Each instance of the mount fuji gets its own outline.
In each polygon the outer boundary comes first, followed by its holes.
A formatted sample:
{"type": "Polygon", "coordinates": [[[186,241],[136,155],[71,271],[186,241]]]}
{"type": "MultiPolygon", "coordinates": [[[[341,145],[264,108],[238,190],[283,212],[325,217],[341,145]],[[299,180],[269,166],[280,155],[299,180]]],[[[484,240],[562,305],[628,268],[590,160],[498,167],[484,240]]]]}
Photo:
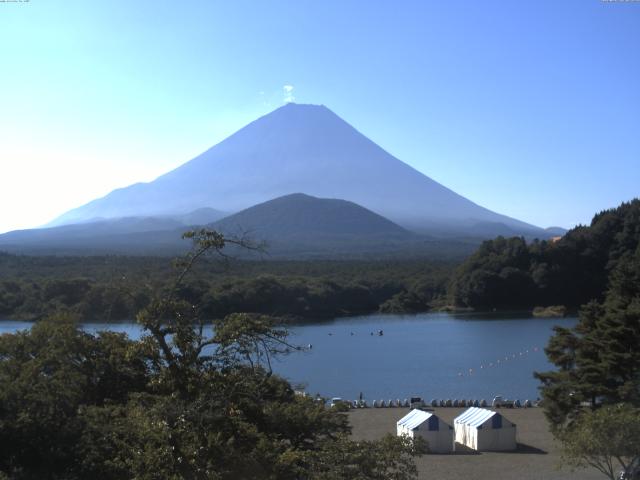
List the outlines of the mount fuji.
{"type": "Polygon", "coordinates": [[[211,208],[231,214],[275,198],[295,193],[303,193],[314,197],[339,199],[353,202],[411,230],[438,236],[474,236],[487,238],[499,234],[507,234],[546,237],[549,233],[537,227],[484,208],[456,193],[391,155],[324,106],[290,103],[254,121],[192,160],[148,183],[138,183],[112,192],[62,215],[48,225],[53,226],[90,222],[95,220],[136,217],[161,217],[181,215],[203,208],[211,208]]]}

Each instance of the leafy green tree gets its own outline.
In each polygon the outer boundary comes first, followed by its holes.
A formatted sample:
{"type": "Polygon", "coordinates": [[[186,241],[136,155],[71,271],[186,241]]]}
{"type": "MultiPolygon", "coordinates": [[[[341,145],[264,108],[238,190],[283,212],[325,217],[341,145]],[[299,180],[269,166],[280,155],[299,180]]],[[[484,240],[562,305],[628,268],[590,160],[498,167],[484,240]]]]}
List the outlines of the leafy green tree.
{"type": "Polygon", "coordinates": [[[363,480],[401,480],[417,476],[417,470],[412,457],[423,452],[426,447],[422,442],[413,440],[406,437],[394,437],[388,434],[379,441],[368,441],[354,442],[343,436],[334,441],[326,442],[319,451],[313,451],[306,455],[306,459],[310,464],[312,474],[308,477],[313,480],[340,480],[344,479],[363,480]]]}
{"type": "Polygon", "coordinates": [[[606,406],[591,412],[585,412],[579,418],[561,437],[564,461],[572,468],[594,467],[609,479],[617,480],[617,473],[620,468],[626,469],[640,458],[640,409],[623,404],[606,406]]]}
{"type": "Polygon", "coordinates": [[[124,479],[269,479],[342,478],[351,472],[359,472],[355,478],[370,479],[384,478],[405,479],[415,478],[414,447],[401,439],[387,438],[380,442],[355,443],[348,439],[349,427],[345,414],[295,394],[289,383],[272,372],[272,357],[295,351],[295,346],[288,343],[286,331],[273,318],[256,314],[238,313],[207,322],[184,285],[195,264],[207,253],[219,254],[229,241],[217,233],[204,230],[184,235],[194,241],[194,249],[177,263],[178,278],[150,299],[148,306],[139,312],[138,319],[147,332],[140,341],[129,341],[124,335],[109,333],[87,334],[67,320],[37,323],[30,331],[0,337],[0,471],[15,479],[124,479]]]}
{"type": "Polygon", "coordinates": [[[581,413],[581,404],[588,402],[592,409],[603,403],[627,403],[640,406],[640,311],[640,249],[632,256],[627,256],[612,273],[610,287],[605,301],[601,304],[592,302],[582,309],[578,325],[574,329],[556,328],[555,334],[550,340],[546,352],[551,362],[556,365],[558,370],[535,374],[541,380],[545,411],[555,429],[562,429],[581,413]]]}
{"type": "MultiPolygon", "coordinates": [[[[273,318],[249,314],[232,314],[214,322],[214,334],[207,337],[205,323],[196,308],[178,297],[175,289],[153,301],[137,318],[151,334],[146,339],[159,353],[157,368],[160,372],[157,389],[171,394],[171,401],[166,403],[166,395],[156,398],[155,408],[148,408],[171,432],[171,448],[162,456],[174,459],[165,466],[167,475],[209,479],[205,472],[215,472],[217,478],[290,478],[311,477],[319,463],[308,463],[309,458],[318,459],[333,455],[331,446],[349,432],[346,415],[327,409],[308,398],[296,397],[288,383],[274,375],[271,368],[271,358],[295,350],[295,346],[288,343],[286,330],[277,327],[273,318]]],[[[196,260],[210,250],[217,251],[224,247],[224,239],[211,232],[201,231],[192,236],[196,247],[191,255],[184,260],[176,286],[186,277],[196,260]]],[[[401,442],[395,451],[404,461],[413,454],[401,442]]],[[[357,445],[343,440],[352,450],[357,445]]]]}
{"type": "Polygon", "coordinates": [[[85,406],[101,406],[125,401],[131,393],[144,390],[147,382],[148,370],[146,359],[138,344],[126,339],[123,334],[104,332],[94,336],[78,330],[68,317],[57,317],[35,324],[31,330],[0,336],[0,469],[15,478],[75,478],[80,461],[77,446],[84,427],[84,421],[80,412],[85,406]]]}

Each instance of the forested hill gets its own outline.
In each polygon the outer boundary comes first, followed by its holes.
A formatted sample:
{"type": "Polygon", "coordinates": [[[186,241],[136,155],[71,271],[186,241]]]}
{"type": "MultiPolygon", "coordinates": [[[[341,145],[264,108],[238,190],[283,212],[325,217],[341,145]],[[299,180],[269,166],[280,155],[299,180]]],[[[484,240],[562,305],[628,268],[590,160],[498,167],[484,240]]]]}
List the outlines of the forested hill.
{"type": "Polygon", "coordinates": [[[403,239],[412,236],[408,231],[385,218],[352,202],[338,199],[322,199],[299,193],[284,196],[256,205],[218,221],[212,225],[213,229],[224,233],[248,230],[262,238],[269,239],[286,237],[290,240],[307,240],[311,237],[340,237],[350,236],[365,242],[370,235],[393,236],[403,239]]]}
{"type": "Polygon", "coordinates": [[[535,241],[527,244],[523,238],[498,238],[486,242],[456,270],[450,288],[450,296],[456,305],[482,309],[491,308],[527,308],[535,306],[562,305],[577,307],[593,299],[601,300],[608,286],[610,272],[621,262],[627,262],[640,249],[640,199],[635,199],[614,209],[604,211],[594,216],[590,226],[578,226],[557,241],[535,241]]]}

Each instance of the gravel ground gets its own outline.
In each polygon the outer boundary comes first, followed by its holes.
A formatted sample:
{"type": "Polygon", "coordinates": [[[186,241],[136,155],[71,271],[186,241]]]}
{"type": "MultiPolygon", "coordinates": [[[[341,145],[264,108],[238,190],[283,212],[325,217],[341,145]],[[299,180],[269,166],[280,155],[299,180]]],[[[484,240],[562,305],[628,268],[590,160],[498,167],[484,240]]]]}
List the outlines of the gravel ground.
{"type": "MultiPolygon", "coordinates": [[[[583,470],[572,472],[564,468],[560,469],[560,454],[558,446],[554,441],[543,413],[538,407],[527,409],[502,409],[501,413],[509,420],[517,425],[518,450],[514,452],[476,452],[469,450],[452,454],[426,454],[417,459],[420,479],[455,480],[461,479],[498,480],[574,480],[594,480],[606,478],[594,469],[583,470]]],[[[370,408],[349,411],[349,417],[353,430],[352,434],[354,438],[372,440],[380,438],[386,433],[396,434],[396,422],[408,412],[407,408],[370,408]]],[[[446,422],[453,426],[453,419],[466,409],[463,408],[435,408],[435,413],[446,422]]]]}

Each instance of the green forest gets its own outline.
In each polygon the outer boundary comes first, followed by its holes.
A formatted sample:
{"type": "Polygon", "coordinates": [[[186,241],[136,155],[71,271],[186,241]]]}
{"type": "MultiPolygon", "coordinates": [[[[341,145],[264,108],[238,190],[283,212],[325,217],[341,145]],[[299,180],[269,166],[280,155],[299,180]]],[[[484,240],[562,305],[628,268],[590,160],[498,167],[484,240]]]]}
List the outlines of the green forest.
{"type": "MultiPolygon", "coordinates": [[[[482,310],[507,309],[530,310],[537,306],[564,305],[575,311],[590,300],[603,300],[610,273],[637,249],[640,238],[640,200],[634,200],[619,207],[596,214],[590,226],[578,226],[556,241],[526,241],[521,237],[506,238],[500,237],[483,243],[476,252],[461,263],[434,259],[359,261],[334,260],[285,261],[279,260],[247,261],[228,258],[205,259],[195,267],[192,277],[182,287],[182,295],[199,308],[204,316],[216,318],[235,312],[258,313],[276,316],[286,320],[319,319],[376,312],[397,313],[413,313],[448,307],[482,310]]],[[[31,320],[38,320],[61,310],[88,321],[117,321],[133,319],[138,311],[147,305],[154,292],[162,289],[172,270],[171,262],[163,257],[92,256],[88,257],[22,256],[0,253],[0,317],[31,320]]]]}
{"type": "Polygon", "coordinates": [[[520,308],[529,309],[537,306],[564,305],[574,309],[592,300],[602,300],[608,287],[610,274],[621,264],[627,262],[637,251],[640,241],[640,200],[636,199],[613,209],[604,211],[594,216],[590,226],[578,226],[556,241],[535,241],[527,243],[521,238],[498,238],[483,243],[477,251],[455,270],[448,288],[448,296],[454,304],[480,310],[493,309],[520,308]]]}
{"type": "Polygon", "coordinates": [[[534,373],[541,383],[542,405],[553,434],[562,445],[564,462],[574,468],[592,467],[611,480],[620,479],[620,467],[627,473],[623,478],[632,478],[633,465],[640,462],[640,321],[640,246],[638,242],[638,203],[634,202],[597,216],[593,231],[582,232],[591,244],[609,248],[609,255],[604,255],[595,248],[580,250],[586,258],[581,260],[590,265],[603,267],[608,276],[603,280],[601,271],[594,268],[593,275],[586,283],[594,288],[594,296],[598,285],[607,284],[605,291],[581,307],[578,322],[573,328],[556,327],[544,352],[555,368],[551,371],[534,373]],[[613,234],[605,234],[607,225],[613,234]]]}
{"type": "MultiPolygon", "coordinates": [[[[193,275],[181,287],[181,294],[193,304],[197,304],[204,316],[214,318],[237,312],[261,313],[288,319],[317,319],[382,311],[418,312],[428,310],[435,301],[444,302],[448,280],[454,265],[450,263],[421,260],[396,262],[342,261],[249,261],[225,259],[203,259],[194,269],[193,275]]],[[[162,289],[172,271],[171,262],[163,257],[37,257],[0,254],[0,317],[33,320],[43,318],[55,312],[65,311],[88,321],[117,321],[133,319],[138,311],[147,305],[154,292],[162,289]]]]}

